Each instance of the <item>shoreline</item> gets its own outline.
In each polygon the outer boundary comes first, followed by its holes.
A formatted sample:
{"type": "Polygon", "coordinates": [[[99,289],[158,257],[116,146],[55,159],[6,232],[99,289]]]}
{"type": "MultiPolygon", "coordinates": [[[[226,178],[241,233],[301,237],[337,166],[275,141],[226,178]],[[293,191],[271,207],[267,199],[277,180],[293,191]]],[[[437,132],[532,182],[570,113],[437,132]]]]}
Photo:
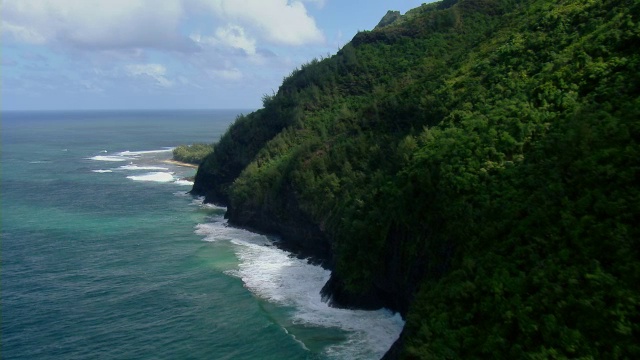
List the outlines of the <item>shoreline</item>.
{"type": "Polygon", "coordinates": [[[175,165],[184,167],[188,167],[196,169],[198,168],[198,165],[193,164],[189,163],[182,162],[170,159],[169,159],[161,161],[163,162],[163,163],[175,165]]]}

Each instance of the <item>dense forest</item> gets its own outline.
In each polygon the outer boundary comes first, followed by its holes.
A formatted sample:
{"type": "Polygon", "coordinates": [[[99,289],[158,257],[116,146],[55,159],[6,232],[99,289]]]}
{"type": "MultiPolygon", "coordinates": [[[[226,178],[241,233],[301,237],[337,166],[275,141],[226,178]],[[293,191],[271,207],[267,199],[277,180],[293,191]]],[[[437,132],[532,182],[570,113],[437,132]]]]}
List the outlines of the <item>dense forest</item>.
{"type": "Polygon", "coordinates": [[[185,163],[199,165],[213,150],[213,144],[195,143],[197,144],[185,145],[180,145],[174,148],[172,151],[173,160],[185,163]]]}
{"type": "Polygon", "coordinates": [[[402,15],[390,11],[375,29],[359,33],[334,56],[309,62],[286,77],[277,93],[263,97],[263,109],[239,117],[198,168],[193,193],[227,206],[230,223],[280,235],[285,246],[318,259],[333,272],[323,292],[336,306],[387,307],[400,311],[407,320],[403,334],[385,357],[415,359],[493,358],[498,359],[640,359],[640,103],[640,0],[446,0],[423,5],[402,15]]]}

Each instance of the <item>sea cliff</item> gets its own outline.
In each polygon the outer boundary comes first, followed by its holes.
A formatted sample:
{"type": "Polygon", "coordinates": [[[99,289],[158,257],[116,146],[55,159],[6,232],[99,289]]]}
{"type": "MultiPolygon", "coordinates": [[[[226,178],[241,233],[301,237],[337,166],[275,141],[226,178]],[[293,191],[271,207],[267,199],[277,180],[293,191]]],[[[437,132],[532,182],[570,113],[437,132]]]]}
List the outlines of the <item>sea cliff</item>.
{"type": "Polygon", "coordinates": [[[205,201],[227,206],[229,223],[280,236],[282,246],[331,268],[332,276],[321,292],[336,306],[375,308],[384,306],[400,312],[408,320],[402,335],[385,358],[492,358],[559,357],[629,358],[640,357],[639,334],[640,233],[636,221],[640,216],[640,192],[637,187],[640,165],[640,56],[636,50],[640,45],[639,2],[512,0],[448,0],[420,6],[403,15],[389,12],[375,30],[360,32],[334,56],[311,61],[285,78],[277,93],[263,98],[263,109],[239,117],[198,168],[192,193],[205,196],[205,201]]]}

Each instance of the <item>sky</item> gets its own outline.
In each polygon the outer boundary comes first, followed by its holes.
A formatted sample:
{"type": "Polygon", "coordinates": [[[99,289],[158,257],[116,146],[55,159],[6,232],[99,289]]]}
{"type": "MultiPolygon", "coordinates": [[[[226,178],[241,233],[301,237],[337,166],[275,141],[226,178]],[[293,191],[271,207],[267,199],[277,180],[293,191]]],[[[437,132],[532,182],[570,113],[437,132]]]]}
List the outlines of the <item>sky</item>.
{"type": "Polygon", "coordinates": [[[255,109],[261,107],[262,96],[276,91],[284,78],[299,66],[313,59],[333,55],[360,30],[371,30],[389,10],[407,11],[431,0],[191,0],[0,0],[0,110],[156,109],[255,109]]]}

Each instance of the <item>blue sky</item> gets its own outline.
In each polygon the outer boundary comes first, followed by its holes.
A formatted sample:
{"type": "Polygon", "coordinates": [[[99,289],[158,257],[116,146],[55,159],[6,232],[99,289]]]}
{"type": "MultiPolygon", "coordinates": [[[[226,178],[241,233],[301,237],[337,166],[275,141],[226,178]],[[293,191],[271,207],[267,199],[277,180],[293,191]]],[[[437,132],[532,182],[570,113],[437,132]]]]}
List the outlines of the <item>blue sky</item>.
{"type": "Polygon", "coordinates": [[[187,109],[226,108],[247,109],[260,107],[262,95],[276,91],[283,78],[298,66],[315,58],[334,54],[360,30],[371,30],[388,10],[406,11],[420,5],[425,0],[367,1],[333,0],[5,0],[0,3],[1,34],[0,109],[5,110],[28,109],[38,110],[57,109],[187,109]]]}

